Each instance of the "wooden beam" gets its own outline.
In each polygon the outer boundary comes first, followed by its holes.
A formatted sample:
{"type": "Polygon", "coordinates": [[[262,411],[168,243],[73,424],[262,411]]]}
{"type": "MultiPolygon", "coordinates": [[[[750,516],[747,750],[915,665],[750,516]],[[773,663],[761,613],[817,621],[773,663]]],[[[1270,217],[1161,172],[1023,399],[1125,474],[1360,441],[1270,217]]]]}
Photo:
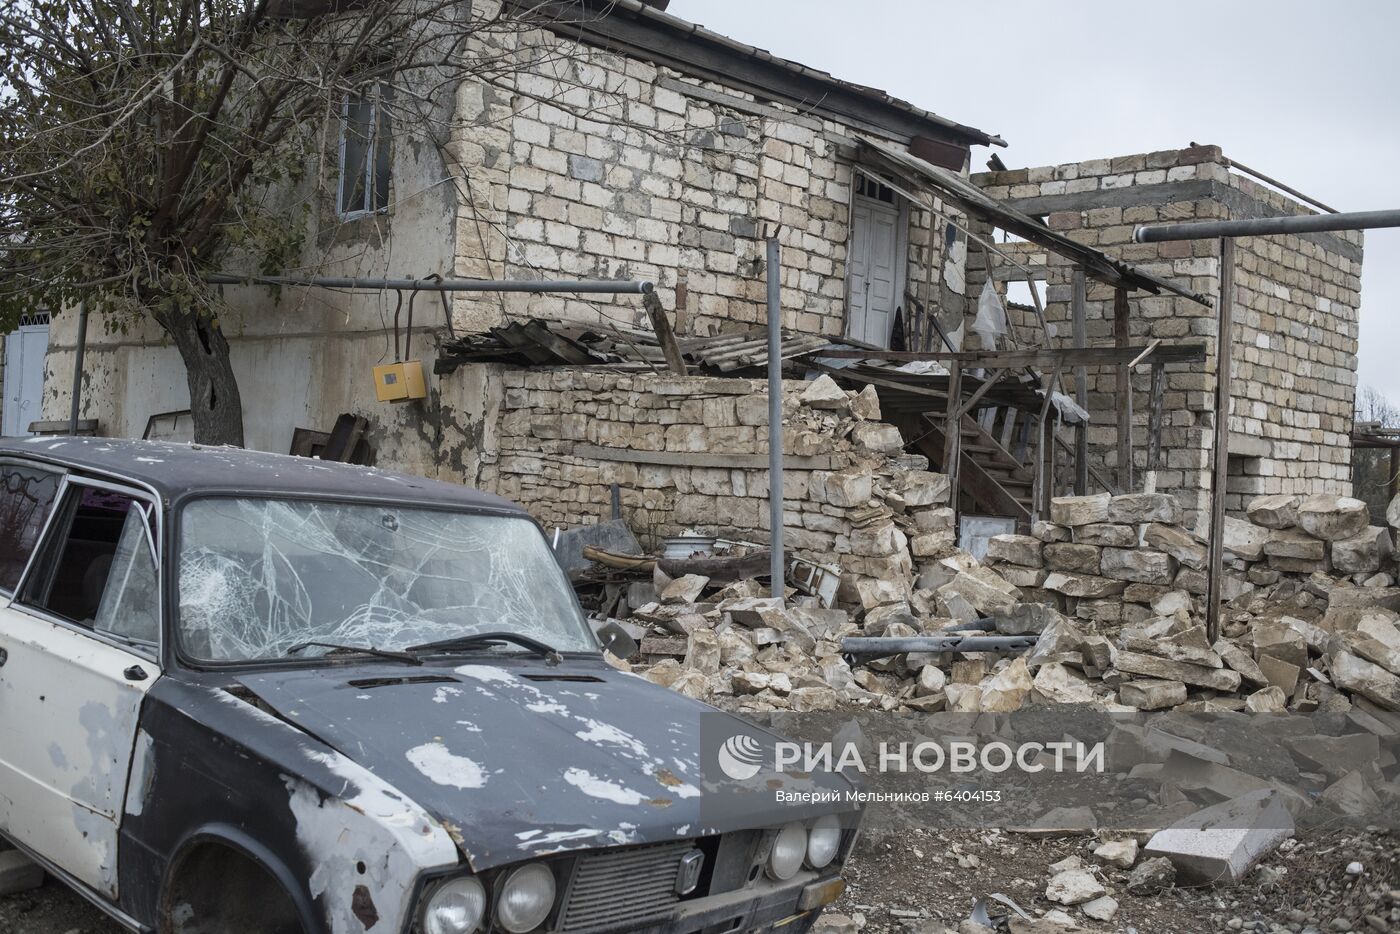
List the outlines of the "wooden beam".
{"type": "Polygon", "coordinates": [[[1057,390],[1061,368],[1056,366],[1047,380],[1043,383],[1045,398],[1039,413],[1038,426],[1039,434],[1037,448],[1037,471],[1036,476],[1037,510],[1039,517],[1049,522],[1051,501],[1053,497],[1054,483],[1054,447],[1051,440],[1055,428],[1048,420],[1054,394],[1057,390]]]}
{"type": "Polygon", "coordinates": [[[675,375],[684,376],[688,374],[687,366],[677,343],[676,338],[658,295],[654,291],[644,295],[644,304],[659,343],[664,353],[668,368],[675,375]]]}
{"type": "MultiPolygon", "coordinates": [[[[1147,346],[1097,346],[1078,348],[1068,347],[996,351],[933,352],[836,349],[820,351],[820,357],[831,359],[877,360],[900,363],[924,361],[937,361],[946,365],[956,362],[967,368],[996,368],[1017,369],[1028,367],[1051,370],[1057,363],[1078,368],[1089,367],[1118,366],[1132,362],[1148,350],[1147,346]]],[[[1203,363],[1207,357],[1205,345],[1200,343],[1172,344],[1162,343],[1145,357],[1143,361],[1169,363],[1203,363]]]]}
{"type": "Polygon", "coordinates": [[[1147,470],[1152,471],[1159,469],[1161,457],[1161,439],[1163,416],[1163,402],[1165,377],[1163,364],[1156,362],[1152,364],[1149,408],[1147,470]]]}
{"type": "MultiPolygon", "coordinates": [[[[593,460],[671,466],[687,466],[732,469],[769,469],[768,454],[726,454],[637,451],[627,448],[618,448],[587,444],[575,444],[570,451],[560,456],[572,455],[593,460]]],[[[831,470],[840,469],[848,465],[850,459],[828,455],[798,456],[785,454],[783,464],[785,469],[804,470],[831,470]]]]}
{"type": "Polygon", "coordinates": [[[1001,378],[1008,371],[1004,368],[995,370],[990,377],[986,378],[965,403],[962,403],[952,417],[952,421],[958,421],[974,407],[1001,378]]]}
{"type": "MultiPolygon", "coordinates": [[[[1086,348],[1086,273],[1081,267],[1073,270],[1071,307],[1074,345],[1077,350],[1086,348]]],[[[1074,487],[1075,495],[1086,495],[1088,483],[1088,423],[1082,422],[1075,426],[1075,476],[1074,487]]],[[[1088,411],[1086,376],[1086,366],[1075,364],[1076,402],[1082,410],[1088,411]]]]}
{"type": "Polygon", "coordinates": [[[1220,239],[1220,292],[1217,307],[1216,365],[1217,369],[1214,411],[1213,475],[1210,498],[1210,516],[1208,550],[1208,585],[1206,613],[1207,639],[1212,645],[1220,636],[1220,602],[1223,572],[1225,489],[1228,470],[1229,420],[1231,393],[1235,245],[1233,238],[1220,239]]]}
{"type": "MultiPolygon", "coordinates": [[[[1118,469],[1118,482],[1121,489],[1128,493],[1135,489],[1133,471],[1133,434],[1132,430],[1133,408],[1131,374],[1128,363],[1117,367],[1116,381],[1118,469]]],[[[1129,306],[1127,289],[1119,288],[1114,292],[1114,327],[1115,347],[1127,347],[1129,340],[1129,306]]]]}
{"type": "Polygon", "coordinates": [[[950,373],[944,429],[945,438],[942,469],[949,476],[954,514],[954,531],[956,537],[960,500],[960,492],[958,470],[960,458],[961,426],[953,417],[959,406],[961,394],[962,368],[955,362],[950,373]]]}

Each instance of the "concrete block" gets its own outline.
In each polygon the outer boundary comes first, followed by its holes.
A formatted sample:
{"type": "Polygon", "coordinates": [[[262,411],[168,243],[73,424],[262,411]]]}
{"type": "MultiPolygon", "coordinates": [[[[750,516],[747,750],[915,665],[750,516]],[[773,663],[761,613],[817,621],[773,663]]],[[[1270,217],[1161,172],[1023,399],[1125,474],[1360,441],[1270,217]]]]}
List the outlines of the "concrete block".
{"type": "Polygon", "coordinates": [[[1239,883],[1257,862],[1294,834],[1294,821],[1278,792],[1262,790],[1245,794],[1201,811],[1155,834],[1143,852],[1146,857],[1166,857],[1176,866],[1179,876],[1202,883],[1239,883]]]}

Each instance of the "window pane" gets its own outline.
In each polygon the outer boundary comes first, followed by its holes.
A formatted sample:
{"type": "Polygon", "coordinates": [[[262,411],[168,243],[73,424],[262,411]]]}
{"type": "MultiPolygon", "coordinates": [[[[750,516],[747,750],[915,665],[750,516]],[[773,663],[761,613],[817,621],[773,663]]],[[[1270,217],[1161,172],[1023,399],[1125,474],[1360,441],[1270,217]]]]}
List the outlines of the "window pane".
{"type": "MultiPolygon", "coordinates": [[[[179,633],[185,650],[198,657],[222,662],[281,657],[297,642],[316,641],[396,649],[478,633],[506,631],[531,636],[562,651],[597,651],[598,644],[579,612],[570,586],[538,528],[527,519],[375,505],[218,498],[197,501],[183,508],[179,578],[179,633]]],[[[311,649],[303,655],[321,655],[324,649],[311,649]]]]}
{"type": "Polygon", "coordinates": [[[340,204],[342,214],[366,210],[367,159],[371,141],[371,117],[373,108],[370,99],[364,95],[354,95],[348,99],[342,128],[341,184],[340,204]]]}
{"type": "Polygon", "coordinates": [[[59,475],[25,466],[6,464],[0,466],[0,590],[13,591],[26,564],[37,543],[40,532],[53,504],[60,481],[59,475]]]}
{"type": "Polygon", "coordinates": [[[126,515],[126,519],[111,562],[111,568],[95,618],[94,629],[134,641],[155,644],[159,641],[159,605],[156,564],[153,557],[147,517],[141,508],[130,508],[126,515]]]}
{"type": "MultiPolygon", "coordinates": [[[[390,114],[385,106],[376,106],[377,126],[375,142],[374,210],[383,210],[388,207],[391,183],[390,175],[391,165],[391,137],[390,114]]],[[[381,94],[381,100],[387,98],[388,92],[386,88],[381,94]]]]}

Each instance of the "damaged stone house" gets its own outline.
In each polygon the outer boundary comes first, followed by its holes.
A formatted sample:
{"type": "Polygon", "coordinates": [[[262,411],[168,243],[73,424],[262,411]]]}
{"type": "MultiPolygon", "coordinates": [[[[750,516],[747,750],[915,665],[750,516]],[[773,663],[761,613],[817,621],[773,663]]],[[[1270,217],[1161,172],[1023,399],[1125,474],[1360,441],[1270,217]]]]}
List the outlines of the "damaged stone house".
{"type": "MultiPolygon", "coordinates": [[[[347,102],[344,134],[370,133],[370,145],[344,146],[322,169],[323,204],[309,216],[305,267],[333,276],[649,280],[690,366],[685,376],[667,370],[638,296],[457,293],[443,304],[437,295],[228,285],[224,325],[233,343],[249,446],[279,452],[353,414],[377,464],[488,488],[523,502],[543,523],[570,526],[606,518],[616,500],[637,533],[650,541],[690,529],[739,538],[767,537],[766,398],[755,334],[765,320],[765,237],[781,243],[782,316],[795,379],[826,371],[859,398],[799,406],[808,383],[789,381],[786,495],[794,548],[822,557],[847,550],[860,510],[861,476],[959,465],[954,508],[1026,522],[1080,480],[1064,449],[1083,410],[1091,487],[1175,492],[1191,518],[1200,510],[1210,456],[1212,296],[1220,273],[1212,244],[1132,245],[1134,222],[1302,212],[1305,206],[1240,175],[1214,146],[969,177],[974,147],[1000,144],[998,137],[687,23],[652,2],[586,3],[590,17],[521,38],[565,53],[511,77],[516,94],[467,81],[449,104],[463,129],[437,142],[373,117],[374,97],[347,102]],[[399,358],[425,362],[427,398],[394,404],[377,401],[372,368],[399,358]],[[1080,346],[1138,348],[1161,339],[1142,366],[1072,367],[1051,367],[1034,353],[1080,346]],[[970,357],[956,362],[958,392],[947,362],[879,358],[888,348],[908,355],[1024,351],[1005,366],[970,357]],[[989,277],[1010,313],[989,338],[978,330],[978,300],[989,277]],[[1045,284],[1043,312],[1005,304],[1007,283],[1024,278],[1045,284]],[[1127,442],[1116,428],[1124,373],[1139,400],[1127,442]],[[1087,270],[1082,341],[1073,333],[1073,270],[1087,270]],[[485,353],[536,320],[532,346],[485,353]],[[945,430],[950,394],[962,408],[955,443],[945,430]],[[418,322],[402,341],[396,324],[405,304],[418,322]],[[1114,294],[1123,293],[1127,310],[1115,332],[1114,294]],[[1018,230],[1022,239],[1002,243],[993,228],[1018,230]],[[1137,475],[1122,471],[1130,449],[1137,475]]],[[[1355,377],[1361,236],[1328,234],[1241,242],[1234,429],[1244,438],[1232,463],[1232,493],[1347,491],[1348,436],[1355,377]]],[[[81,414],[107,436],[178,435],[178,412],[188,405],[179,357],[154,330],[92,328],[87,344],[81,414]]],[[[68,417],[76,322],[66,314],[54,320],[44,377],[43,418],[68,417]]],[[[927,520],[951,536],[950,516],[927,520]]]]}

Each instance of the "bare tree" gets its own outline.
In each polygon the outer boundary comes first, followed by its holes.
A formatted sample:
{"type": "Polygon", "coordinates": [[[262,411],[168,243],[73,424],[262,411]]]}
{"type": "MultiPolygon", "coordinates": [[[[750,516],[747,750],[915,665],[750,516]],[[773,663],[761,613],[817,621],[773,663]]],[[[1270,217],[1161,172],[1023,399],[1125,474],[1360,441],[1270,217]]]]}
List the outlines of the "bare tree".
{"type": "MultiPolygon", "coordinates": [[[[1374,517],[1383,524],[1392,479],[1390,450],[1383,448],[1353,448],[1353,487],[1355,496],[1367,502],[1374,517]]],[[[1355,423],[1358,431],[1384,435],[1400,432],[1400,408],[1391,403],[1387,397],[1371,386],[1363,386],[1357,394],[1355,405],[1355,423]]]]}
{"type": "MultiPolygon", "coordinates": [[[[514,0],[340,0],[242,0],[0,0],[0,321],[32,308],[60,309],[86,297],[117,320],[127,315],[152,319],[167,334],[185,363],[196,439],[208,443],[243,444],[242,404],[219,314],[219,296],[203,279],[235,255],[261,273],[281,271],[300,252],[304,228],[287,193],[319,189],[306,178],[338,138],[346,102],[372,88],[379,106],[376,119],[412,124],[441,141],[452,131],[451,92],[464,79],[505,87],[521,69],[568,78],[571,70],[549,60],[562,46],[539,38],[540,25],[560,26],[559,13],[514,0]]],[[[596,96],[583,94],[582,108],[607,111],[596,96]]]]}

